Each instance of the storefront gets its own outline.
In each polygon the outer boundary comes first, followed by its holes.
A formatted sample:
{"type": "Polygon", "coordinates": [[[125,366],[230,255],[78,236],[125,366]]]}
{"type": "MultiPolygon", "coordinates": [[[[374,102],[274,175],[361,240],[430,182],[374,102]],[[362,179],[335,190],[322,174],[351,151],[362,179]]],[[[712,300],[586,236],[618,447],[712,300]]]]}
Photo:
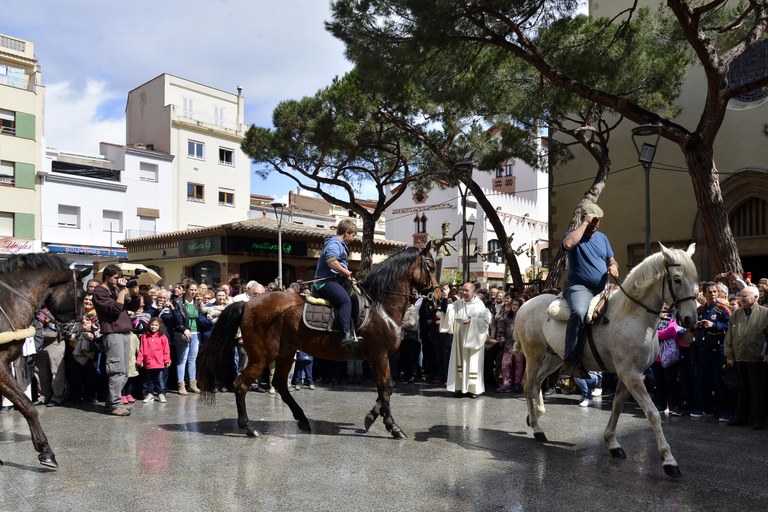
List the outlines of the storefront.
{"type": "MultiPolygon", "coordinates": [[[[210,227],[148,236],[118,242],[128,250],[128,261],[147,265],[159,272],[165,285],[170,285],[184,277],[190,277],[201,283],[212,285],[228,281],[236,277],[244,281],[255,280],[263,284],[278,280],[278,226],[274,219],[264,217],[210,227]]],[[[334,231],[284,221],[282,227],[283,283],[287,285],[294,281],[310,279],[314,276],[315,267],[326,237],[335,235],[334,231]]],[[[377,239],[374,243],[374,264],[407,245],[403,243],[377,239]]],[[[350,265],[353,270],[359,268],[361,241],[355,240],[350,245],[350,265]]]]}

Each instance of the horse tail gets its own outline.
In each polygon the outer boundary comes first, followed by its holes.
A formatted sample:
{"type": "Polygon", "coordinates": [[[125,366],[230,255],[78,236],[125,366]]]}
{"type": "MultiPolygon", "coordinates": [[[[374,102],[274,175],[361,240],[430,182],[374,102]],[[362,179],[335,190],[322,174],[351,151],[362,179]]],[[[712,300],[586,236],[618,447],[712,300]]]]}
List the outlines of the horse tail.
{"type": "Polygon", "coordinates": [[[521,344],[519,340],[515,340],[512,350],[512,353],[516,355],[522,352],[522,348],[521,344]]]}
{"type": "Polygon", "coordinates": [[[234,363],[233,356],[237,334],[243,314],[245,302],[235,302],[224,309],[218,318],[208,341],[201,345],[197,360],[197,369],[198,387],[202,390],[201,401],[205,403],[214,403],[215,399],[214,393],[217,376],[226,374],[234,363]]]}

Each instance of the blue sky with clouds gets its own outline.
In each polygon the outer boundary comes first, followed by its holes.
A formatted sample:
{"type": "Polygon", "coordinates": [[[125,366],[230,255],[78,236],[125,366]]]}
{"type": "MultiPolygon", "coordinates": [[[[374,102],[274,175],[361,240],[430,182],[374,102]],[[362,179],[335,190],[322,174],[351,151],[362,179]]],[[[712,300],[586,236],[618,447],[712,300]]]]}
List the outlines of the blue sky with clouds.
{"type": "MultiPolygon", "coordinates": [[[[129,2],[85,0],[0,0],[0,33],[34,42],[46,90],[45,145],[62,150],[97,155],[100,141],[122,144],[125,139],[124,109],[128,91],[164,72],[235,93],[237,84],[242,86],[246,102],[246,122],[269,127],[272,111],[281,100],[310,96],[352,67],[343,54],[343,45],[324,30],[324,23],[330,16],[327,0],[133,0],[129,2]]],[[[281,195],[293,186],[291,180],[274,175],[266,182],[253,175],[251,192],[281,195]]]]}

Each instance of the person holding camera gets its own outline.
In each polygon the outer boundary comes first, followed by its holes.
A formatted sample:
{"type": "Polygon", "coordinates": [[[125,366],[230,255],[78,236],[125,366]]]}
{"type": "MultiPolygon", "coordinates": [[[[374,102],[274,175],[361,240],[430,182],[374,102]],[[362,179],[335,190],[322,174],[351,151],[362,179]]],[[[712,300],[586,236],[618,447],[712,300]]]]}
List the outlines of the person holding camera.
{"type": "Polygon", "coordinates": [[[731,312],[729,307],[718,301],[718,288],[716,283],[707,281],[704,285],[704,292],[705,303],[697,308],[697,321],[693,328],[693,345],[696,369],[695,376],[694,401],[694,407],[690,414],[692,418],[702,417],[706,414],[712,414],[712,397],[715,392],[721,408],[720,415],[720,421],[727,421],[731,419],[731,407],[721,379],[721,369],[724,363],[724,353],[723,342],[729,326],[731,312]]]}
{"type": "Polygon", "coordinates": [[[104,268],[102,275],[102,283],[93,290],[93,304],[97,314],[103,338],[104,355],[106,360],[106,373],[108,380],[108,396],[105,403],[106,409],[110,414],[118,416],[126,416],[130,415],[131,410],[122,403],[121,392],[128,378],[130,355],[130,335],[132,328],[132,321],[128,311],[135,310],[136,306],[134,298],[139,290],[134,279],[130,282],[123,276],[119,266],[111,264],[104,268]],[[135,285],[129,288],[129,284],[135,285]]]}

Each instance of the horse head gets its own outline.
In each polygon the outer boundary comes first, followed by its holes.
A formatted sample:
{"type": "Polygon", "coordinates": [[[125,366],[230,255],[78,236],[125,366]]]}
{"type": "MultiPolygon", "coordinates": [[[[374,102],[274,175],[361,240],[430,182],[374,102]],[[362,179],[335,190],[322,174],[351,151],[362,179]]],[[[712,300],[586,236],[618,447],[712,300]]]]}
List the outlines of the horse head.
{"type": "Polygon", "coordinates": [[[43,304],[51,313],[58,322],[67,323],[81,319],[83,314],[83,300],[86,294],[81,280],[91,273],[91,269],[87,269],[79,271],[73,269],[71,273],[71,278],[53,285],[50,288],[50,292],[45,299],[43,304]]]}
{"type": "Polygon", "coordinates": [[[442,290],[440,286],[435,273],[436,269],[436,265],[431,253],[432,241],[429,241],[424,249],[421,250],[412,270],[411,275],[411,284],[423,294],[428,295],[430,294],[437,299],[441,298],[442,290]]]}
{"type": "Polygon", "coordinates": [[[677,310],[678,323],[685,328],[691,328],[697,318],[697,272],[691,256],[695,253],[695,243],[691,244],[686,251],[666,248],[663,244],[659,243],[663,257],[664,265],[666,270],[665,287],[671,299],[668,303],[677,310]]]}

